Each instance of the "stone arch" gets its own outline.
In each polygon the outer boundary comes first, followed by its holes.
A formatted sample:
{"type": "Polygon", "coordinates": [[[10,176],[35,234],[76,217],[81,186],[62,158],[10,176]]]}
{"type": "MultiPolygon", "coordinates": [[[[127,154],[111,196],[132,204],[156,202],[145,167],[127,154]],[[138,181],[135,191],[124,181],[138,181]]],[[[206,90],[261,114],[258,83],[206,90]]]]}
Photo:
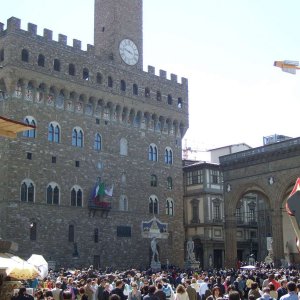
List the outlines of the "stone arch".
{"type": "Polygon", "coordinates": [[[130,123],[132,125],[134,121],[134,120],[136,113],[135,115],[135,111],[132,107],[132,110],[131,108],[129,114],[128,123],[130,123]]]}

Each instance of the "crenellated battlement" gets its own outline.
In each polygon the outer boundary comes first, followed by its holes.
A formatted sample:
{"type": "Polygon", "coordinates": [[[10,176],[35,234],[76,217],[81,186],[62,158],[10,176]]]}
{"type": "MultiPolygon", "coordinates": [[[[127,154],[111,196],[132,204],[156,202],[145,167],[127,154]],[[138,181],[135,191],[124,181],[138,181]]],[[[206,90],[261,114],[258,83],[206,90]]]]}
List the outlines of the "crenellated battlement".
{"type": "MultiPolygon", "coordinates": [[[[21,28],[21,20],[15,17],[12,17],[7,20],[7,25],[5,30],[3,23],[0,23],[0,33],[9,34],[13,33],[18,32],[18,34],[24,34],[25,36],[29,36],[33,38],[37,37],[45,43],[49,43],[49,46],[53,46],[54,42],[56,47],[66,48],[70,51],[74,50],[74,52],[82,51],[82,54],[87,55],[91,55],[95,56],[95,49],[94,45],[87,44],[87,50],[82,50],[82,42],[77,39],[73,39],[73,43],[72,46],[68,45],[68,36],[60,33],[58,35],[58,39],[56,42],[53,38],[53,31],[44,27],[43,32],[43,37],[37,34],[38,27],[36,24],[30,23],[27,24],[27,31],[22,29],[21,28]]],[[[151,66],[148,66],[148,70],[143,72],[157,77],[170,82],[183,85],[184,88],[188,89],[188,80],[182,76],[180,83],[178,80],[178,75],[170,73],[170,79],[168,79],[166,70],[159,70],[158,74],[155,73],[155,67],[151,66]]],[[[101,62],[103,62],[103,58],[97,56],[97,58],[100,58],[101,62]]]]}

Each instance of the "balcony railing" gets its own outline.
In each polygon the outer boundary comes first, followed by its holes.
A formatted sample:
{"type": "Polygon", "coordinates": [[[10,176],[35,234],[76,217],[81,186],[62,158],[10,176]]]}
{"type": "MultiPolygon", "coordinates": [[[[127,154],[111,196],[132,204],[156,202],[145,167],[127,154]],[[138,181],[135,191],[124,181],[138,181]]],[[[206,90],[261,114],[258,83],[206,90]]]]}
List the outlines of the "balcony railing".
{"type": "Polygon", "coordinates": [[[94,200],[90,200],[88,204],[88,208],[98,210],[107,211],[111,210],[112,207],[111,202],[107,201],[100,201],[94,200]]]}

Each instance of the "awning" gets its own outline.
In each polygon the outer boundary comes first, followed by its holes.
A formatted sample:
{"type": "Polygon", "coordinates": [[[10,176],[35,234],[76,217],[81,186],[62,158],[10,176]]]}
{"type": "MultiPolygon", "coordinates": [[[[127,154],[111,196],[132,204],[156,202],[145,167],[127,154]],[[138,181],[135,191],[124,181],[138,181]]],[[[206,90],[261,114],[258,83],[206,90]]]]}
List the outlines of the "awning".
{"type": "Polygon", "coordinates": [[[22,132],[27,130],[31,130],[37,128],[33,125],[30,125],[10,119],[0,116],[0,136],[12,138],[16,138],[18,132],[22,132]]]}

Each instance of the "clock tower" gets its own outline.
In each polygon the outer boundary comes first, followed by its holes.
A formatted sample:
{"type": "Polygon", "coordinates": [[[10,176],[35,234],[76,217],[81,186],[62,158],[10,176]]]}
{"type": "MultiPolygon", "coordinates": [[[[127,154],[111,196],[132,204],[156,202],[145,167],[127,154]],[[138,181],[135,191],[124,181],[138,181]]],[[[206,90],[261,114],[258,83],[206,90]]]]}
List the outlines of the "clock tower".
{"type": "Polygon", "coordinates": [[[95,0],[94,25],[94,43],[96,55],[103,57],[112,62],[133,68],[143,69],[143,6],[142,0],[95,0]]]}

